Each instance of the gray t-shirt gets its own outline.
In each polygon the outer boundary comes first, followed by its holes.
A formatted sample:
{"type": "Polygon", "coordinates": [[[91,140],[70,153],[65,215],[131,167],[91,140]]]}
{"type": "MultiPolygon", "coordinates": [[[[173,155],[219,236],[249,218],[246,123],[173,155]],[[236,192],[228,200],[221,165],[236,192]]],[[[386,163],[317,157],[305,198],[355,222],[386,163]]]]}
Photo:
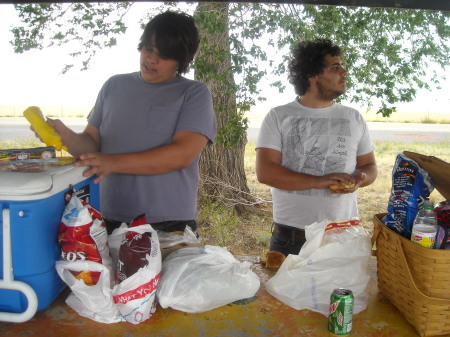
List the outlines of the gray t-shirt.
{"type": "MultiPolygon", "coordinates": [[[[96,103],[88,118],[88,123],[99,129],[101,136],[101,152],[109,154],[122,153],[133,153],[147,150],[171,143],[174,133],[178,131],[190,131],[205,135],[212,142],[216,134],[216,124],[211,95],[207,87],[203,83],[180,77],[168,82],[153,84],[144,81],[139,72],[113,76],[106,82],[99,93],[96,103]]],[[[175,220],[191,220],[197,217],[197,195],[199,175],[198,168],[199,155],[187,168],[163,174],[153,175],[110,174],[100,184],[101,212],[104,217],[115,220],[129,222],[139,215],[145,214],[147,221],[151,223],[175,220]]]]}
{"type": "MultiPolygon", "coordinates": [[[[282,158],[282,166],[294,171],[317,176],[321,176],[336,172],[352,174],[355,170],[357,157],[372,152],[374,148],[366,123],[357,110],[335,103],[329,107],[321,109],[314,109],[306,107],[294,101],[288,104],[274,108],[267,115],[262,124],[256,148],[268,148],[281,152],[282,158]]],[[[345,221],[358,216],[357,201],[357,193],[343,194],[333,194],[327,189],[313,189],[298,191],[288,191],[275,188],[271,188],[273,203],[273,216],[275,222],[295,227],[302,228],[313,223],[326,220],[333,221],[345,221]]]]}

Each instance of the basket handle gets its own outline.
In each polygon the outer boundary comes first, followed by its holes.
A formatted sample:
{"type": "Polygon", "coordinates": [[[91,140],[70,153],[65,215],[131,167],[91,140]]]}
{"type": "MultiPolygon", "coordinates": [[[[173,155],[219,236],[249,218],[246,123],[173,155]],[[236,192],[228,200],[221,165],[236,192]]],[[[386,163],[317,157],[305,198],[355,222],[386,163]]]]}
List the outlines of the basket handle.
{"type": "Polygon", "coordinates": [[[374,256],[378,255],[377,254],[377,251],[375,247],[374,247],[376,242],[377,242],[379,236],[381,232],[381,228],[380,228],[379,224],[375,223],[374,226],[374,228],[371,239],[372,251],[371,255],[374,256]]]}

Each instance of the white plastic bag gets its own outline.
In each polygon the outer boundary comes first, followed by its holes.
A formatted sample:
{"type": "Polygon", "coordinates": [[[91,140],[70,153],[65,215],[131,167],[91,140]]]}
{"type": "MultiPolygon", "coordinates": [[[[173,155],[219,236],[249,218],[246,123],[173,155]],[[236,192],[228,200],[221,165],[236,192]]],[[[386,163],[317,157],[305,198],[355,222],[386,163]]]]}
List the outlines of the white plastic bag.
{"type": "Polygon", "coordinates": [[[120,248],[121,237],[127,232],[131,231],[143,234],[151,232],[151,253],[147,255],[148,264],[122,282],[111,289],[109,269],[104,265],[90,261],[56,261],[56,269],[61,278],[70,288],[72,292],[65,302],[80,315],[102,323],[112,323],[126,321],[137,324],[151,317],[156,308],[156,292],[161,270],[161,255],[157,233],[149,224],[130,228],[122,227],[115,231],[110,241],[113,245],[113,255],[118,254],[119,248],[114,246],[118,243],[120,248]],[[96,285],[88,286],[81,280],[77,280],[70,271],[78,271],[90,270],[100,272],[99,280],[96,285]]]}
{"type": "Polygon", "coordinates": [[[148,235],[145,233],[151,233],[151,252],[145,257],[148,261],[147,265],[141,268],[134,274],[115,286],[112,291],[113,300],[117,307],[119,314],[122,319],[134,324],[138,324],[146,320],[152,316],[156,309],[156,293],[161,271],[161,254],[157,232],[148,224],[138,226],[129,228],[119,228],[115,234],[122,235],[129,231],[139,233],[143,235],[148,235]]]}
{"type": "Polygon", "coordinates": [[[57,261],[55,266],[58,273],[61,278],[70,288],[72,292],[66,300],[67,304],[80,315],[102,323],[112,323],[121,321],[118,315],[117,307],[113,302],[111,285],[110,269],[104,265],[91,261],[57,261]],[[75,278],[71,271],[87,271],[85,270],[100,272],[100,276],[98,282],[94,285],[89,286],[85,284],[83,280],[75,278]]]}
{"type": "Polygon", "coordinates": [[[196,313],[208,311],[241,299],[249,298],[255,295],[260,285],[259,277],[250,269],[251,263],[237,261],[227,249],[222,247],[206,245],[205,247],[193,247],[183,248],[172,253],[165,260],[162,267],[162,274],[157,292],[157,297],[160,305],[164,308],[170,307],[174,309],[189,313],[196,313]]]}
{"type": "Polygon", "coordinates": [[[319,222],[306,227],[306,242],[298,255],[289,255],[277,272],[264,286],[270,294],[284,303],[298,310],[309,309],[328,316],[330,301],[330,296],[333,290],[337,288],[351,289],[355,297],[354,314],[366,309],[368,300],[365,290],[370,278],[368,267],[371,254],[370,234],[361,226],[358,220],[351,221],[339,223],[319,222]]]}
{"type": "Polygon", "coordinates": [[[193,231],[190,226],[186,226],[186,227],[182,235],[174,232],[157,231],[160,243],[161,249],[168,248],[178,245],[182,244],[188,246],[193,245],[197,245],[201,243],[201,238],[196,235],[193,231]]]}

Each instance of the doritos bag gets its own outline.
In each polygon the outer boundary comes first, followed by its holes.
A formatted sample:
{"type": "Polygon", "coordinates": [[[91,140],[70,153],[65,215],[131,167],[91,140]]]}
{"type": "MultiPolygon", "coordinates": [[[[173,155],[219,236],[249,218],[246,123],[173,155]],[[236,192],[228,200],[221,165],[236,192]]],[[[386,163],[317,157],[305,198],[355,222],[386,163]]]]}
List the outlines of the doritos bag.
{"type": "MultiPolygon", "coordinates": [[[[91,261],[99,263],[105,266],[110,270],[112,276],[112,261],[109,252],[107,241],[107,235],[106,226],[100,213],[86,202],[80,199],[73,193],[65,208],[59,227],[58,240],[61,250],[61,259],[68,262],[77,261],[91,261]]],[[[74,271],[71,273],[78,279],[82,279],[86,285],[95,285],[98,281],[100,275],[98,271],[84,270],[86,271],[74,271]]]]}

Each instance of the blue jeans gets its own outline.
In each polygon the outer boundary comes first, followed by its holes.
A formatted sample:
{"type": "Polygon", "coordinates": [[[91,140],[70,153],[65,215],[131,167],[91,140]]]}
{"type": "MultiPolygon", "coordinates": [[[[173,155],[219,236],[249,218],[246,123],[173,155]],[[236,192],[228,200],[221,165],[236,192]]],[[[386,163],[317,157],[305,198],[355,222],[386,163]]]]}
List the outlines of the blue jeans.
{"type": "Polygon", "coordinates": [[[272,236],[270,242],[270,251],[278,251],[282,253],[286,256],[290,254],[298,255],[302,246],[306,241],[305,235],[303,230],[280,224],[273,223],[272,228],[272,236]],[[277,232],[275,228],[276,225],[282,228],[286,231],[291,232],[291,234],[288,234],[277,232]]]}

